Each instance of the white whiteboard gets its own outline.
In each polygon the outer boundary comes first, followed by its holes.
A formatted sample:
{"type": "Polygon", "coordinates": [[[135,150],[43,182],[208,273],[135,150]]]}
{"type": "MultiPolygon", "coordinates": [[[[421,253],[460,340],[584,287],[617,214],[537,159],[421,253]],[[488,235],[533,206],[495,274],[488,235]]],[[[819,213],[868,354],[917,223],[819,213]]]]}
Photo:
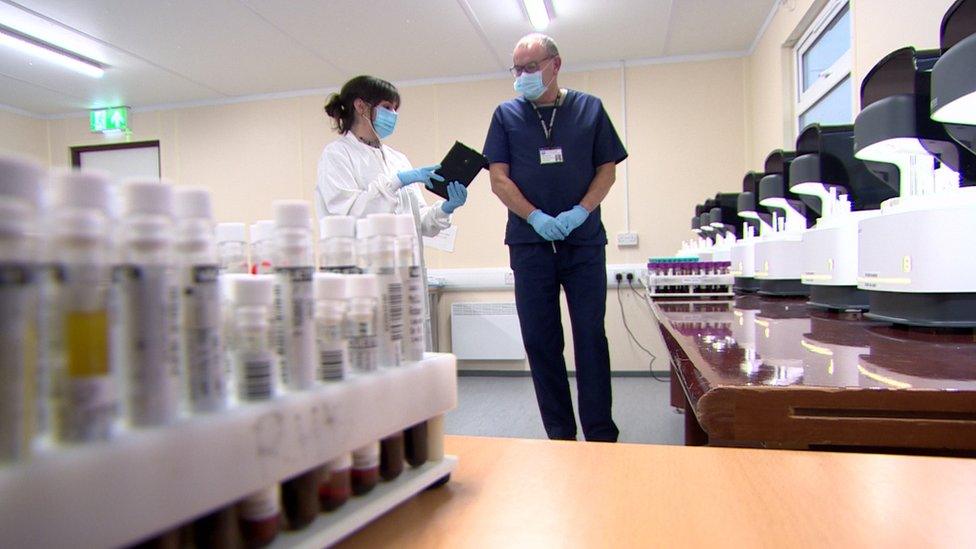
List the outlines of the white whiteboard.
{"type": "Polygon", "coordinates": [[[159,145],[152,144],[144,147],[119,149],[87,150],[79,153],[79,168],[87,170],[91,169],[100,170],[109,173],[118,181],[133,178],[146,178],[157,179],[161,176],[160,171],[159,145]]]}

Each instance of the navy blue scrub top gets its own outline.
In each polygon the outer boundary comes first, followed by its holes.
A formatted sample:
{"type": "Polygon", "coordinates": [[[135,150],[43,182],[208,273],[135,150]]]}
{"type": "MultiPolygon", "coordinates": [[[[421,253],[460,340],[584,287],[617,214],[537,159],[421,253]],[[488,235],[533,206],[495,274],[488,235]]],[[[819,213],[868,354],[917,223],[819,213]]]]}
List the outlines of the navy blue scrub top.
{"type": "MultiPolygon", "coordinates": [[[[539,114],[548,126],[553,108],[558,109],[548,144],[539,118],[529,101],[522,97],[504,102],[495,109],[483,151],[490,163],[505,163],[509,165],[509,175],[529,202],[551,216],[556,216],[580,203],[589,188],[598,166],[610,162],[618,163],[626,159],[627,154],[599,98],[574,90],[569,90],[558,107],[539,107],[539,114]],[[542,165],[540,159],[540,148],[562,147],[564,162],[542,165]]],[[[607,239],[598,208],[589,215],[586,221],[566,238],[565,242],[577,245],[606,245],[607,239]]],[[[524,220],[509,210],[505,241],[507,245],[547,242],[524,220]]]]}

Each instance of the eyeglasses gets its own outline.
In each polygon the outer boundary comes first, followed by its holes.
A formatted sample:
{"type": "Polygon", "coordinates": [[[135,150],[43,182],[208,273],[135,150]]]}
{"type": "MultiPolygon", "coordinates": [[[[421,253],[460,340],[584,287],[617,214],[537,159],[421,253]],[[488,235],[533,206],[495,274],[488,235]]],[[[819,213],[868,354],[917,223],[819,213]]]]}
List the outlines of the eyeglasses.
{"type": "Polygon", "coordinates": [[[542,69],[542,63],[555,57],[556,56],[548,56],[538,61],[532,62],[525,65],[514,65],[508,69],[513,76],[517,77],[524,73],[529,73],[529,74],[537,72],[542,69]]]}

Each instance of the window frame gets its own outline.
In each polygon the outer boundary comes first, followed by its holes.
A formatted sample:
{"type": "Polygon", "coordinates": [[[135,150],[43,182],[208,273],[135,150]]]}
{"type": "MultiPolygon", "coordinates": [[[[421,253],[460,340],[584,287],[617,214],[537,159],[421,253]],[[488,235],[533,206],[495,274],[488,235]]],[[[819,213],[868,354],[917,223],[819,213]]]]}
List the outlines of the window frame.
{"type": "MultiPolygon", "coordinates": [[[[794,81],[795,89],[793,125],[797,136],[802,129],[800,125],[801,118],[804,114],[838,86],[848,77],[853,78],[853,20],[850,8],[850,0],[831,0],[803,34],[794,47],[794,81]],[[803,91],[803,79],[804,73],[803,56],[817,41],[840,14],[846,6],[848,10],[848,16],[851,17],[850,48],[841,56],[814,81],[807,90],[803,91]]],[[[852,113],[856,111],[853,94],[851,100],[852,113]]]]}

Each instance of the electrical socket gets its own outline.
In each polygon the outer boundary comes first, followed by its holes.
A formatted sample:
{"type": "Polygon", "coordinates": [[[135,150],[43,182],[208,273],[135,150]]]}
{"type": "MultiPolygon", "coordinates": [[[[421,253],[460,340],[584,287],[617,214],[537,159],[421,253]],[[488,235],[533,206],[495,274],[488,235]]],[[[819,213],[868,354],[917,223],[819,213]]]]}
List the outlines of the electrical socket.
{"type": "Polygon", "coordinates": [[[623,270],[625,271],[619,271],[614,273],[613,277],[617,284],[622,284],[626,282],[628,284],[632,284],[636,278],[634,272],[623,270]]]}
{"type": "Polygon", "coordinates": [[[637,281],[646,268],[644,264],[632,263],[626,263],[622,264],[607,264],[607,280],[608,288],[616,288],[618,283],[627,284],[627,275],[630,275],[633,280],[637,281]]]}
{"type": "Polygon", "coordinates": [[[626,232],[622,233],[617,233],[617,243],[618,247],[634,247],[638,246],[639,240],[638,233],[634,232],[626,232]]]}

